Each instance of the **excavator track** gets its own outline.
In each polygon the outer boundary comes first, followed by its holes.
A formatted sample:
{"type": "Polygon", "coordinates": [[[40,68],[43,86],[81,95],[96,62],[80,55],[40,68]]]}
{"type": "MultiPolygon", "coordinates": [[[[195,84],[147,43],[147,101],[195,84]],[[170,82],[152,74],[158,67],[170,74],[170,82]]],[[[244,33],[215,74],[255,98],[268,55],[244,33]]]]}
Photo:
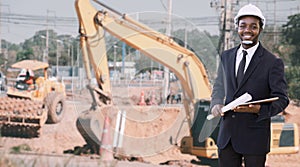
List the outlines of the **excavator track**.
{"type": "Polygon", "coordinates": [[[3,97],[0,101],[0,119],[1,135],[4,136],[23,137],[27,138],[34,137],[38,137],[40,133],[41,126],[45,123],[47,118],[47,114],[45,106],[43,101],[37,101],[28,99],[11,97],[3,97]]]}

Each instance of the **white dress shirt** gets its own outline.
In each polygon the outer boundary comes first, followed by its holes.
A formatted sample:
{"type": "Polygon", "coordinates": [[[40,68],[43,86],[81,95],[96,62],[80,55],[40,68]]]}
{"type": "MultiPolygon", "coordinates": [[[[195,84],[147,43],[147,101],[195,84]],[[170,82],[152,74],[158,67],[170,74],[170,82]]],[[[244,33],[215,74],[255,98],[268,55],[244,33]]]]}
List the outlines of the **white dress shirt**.
{"type": "Polygon", "coordinates": [[[257,44],[252,47],[248,49],[244,49],[242,46],[242,44],[240,47],[237,52],[235,66],[235,75],[237,75],[237,71],[238,71],[239,64],[243,57],[243,52],[242,52],[243,50],[247,51],[246,60],[246,62],[244,72],[245,72],[248,67],[251,60],[253,56],[259,45],[259,41],[257,44]]]}

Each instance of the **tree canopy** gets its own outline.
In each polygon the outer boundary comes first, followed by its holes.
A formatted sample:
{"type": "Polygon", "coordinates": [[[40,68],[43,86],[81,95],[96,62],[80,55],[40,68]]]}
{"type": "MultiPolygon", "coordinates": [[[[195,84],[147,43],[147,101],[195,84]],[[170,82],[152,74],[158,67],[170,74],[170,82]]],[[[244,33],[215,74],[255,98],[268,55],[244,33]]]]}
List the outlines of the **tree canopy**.
{"type": "Polygon", "coordinates": [[[290,56],[291,62],[293,66],[299,66],[300,64],[300,25],[300,14],[296,14],[288,17],[289,21],[288,20],[287,24],[283,25],[283,38],[286,43],[293,46],[293,50],[290,56]]]}

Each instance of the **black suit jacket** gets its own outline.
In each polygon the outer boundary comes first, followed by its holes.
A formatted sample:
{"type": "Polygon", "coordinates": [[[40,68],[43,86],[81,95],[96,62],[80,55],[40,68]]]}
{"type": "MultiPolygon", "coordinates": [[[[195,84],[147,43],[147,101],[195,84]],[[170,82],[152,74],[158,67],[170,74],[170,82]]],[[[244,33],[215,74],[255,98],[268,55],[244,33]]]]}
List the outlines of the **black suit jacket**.
{"type": "Polygon", "coordinates": [[[224,148],[231,139],[234,151],[244,154],[264,154],[270,152],[270,118],[283,111],[289,103],[286,90],[287,90],[287,84],[284,75],[284,66],[283,62],[280,58],[276,57],[268,51],[260,44],[259,45],[252,58],[241,83],[238,88],[236,81],[235,70],[235,64],[236,54],[239,46],[223,52],[221,56],[221,61],[218,73],[213,89],[211,105],[229,103],[246,92],[252,95],[252,100],[258,100],[273,97],[279,97],[279,100],[269,103],[262,103],[260,111],[258,114],[250,113],[236,113],[232,111],[229,111],[221,118],[219,134],[217,144],[220,149],[224,148]]]}

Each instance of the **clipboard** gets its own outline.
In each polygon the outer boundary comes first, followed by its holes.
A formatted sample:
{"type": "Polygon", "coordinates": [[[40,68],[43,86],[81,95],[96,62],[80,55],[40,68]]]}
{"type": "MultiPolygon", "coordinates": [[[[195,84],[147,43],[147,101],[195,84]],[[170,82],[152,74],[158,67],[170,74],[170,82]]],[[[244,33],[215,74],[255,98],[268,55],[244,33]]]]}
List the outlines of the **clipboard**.
{"type": "Polygon", "coordinates": [[[275,101],[279,99],[279,97],[272,97],[274,98],[269,98],[260,100],[252,101],[240,104],[240,106],[245,105],[253,104],[262,103],[271,102],[275,101]]]}
{"type": "MultiPolygon", "coordinates": [[[[245,93],[225,106],[221,109],[222,111],[222,113],[224,113],[240,105],[240,104],[244,104],[249,101],[252,100],[252,96],[248,93],[247,92],[245,93]]],[[[215,117],[211,114],[207,116],[207,120],[210,120],[214,118],[215,117]]]]}

